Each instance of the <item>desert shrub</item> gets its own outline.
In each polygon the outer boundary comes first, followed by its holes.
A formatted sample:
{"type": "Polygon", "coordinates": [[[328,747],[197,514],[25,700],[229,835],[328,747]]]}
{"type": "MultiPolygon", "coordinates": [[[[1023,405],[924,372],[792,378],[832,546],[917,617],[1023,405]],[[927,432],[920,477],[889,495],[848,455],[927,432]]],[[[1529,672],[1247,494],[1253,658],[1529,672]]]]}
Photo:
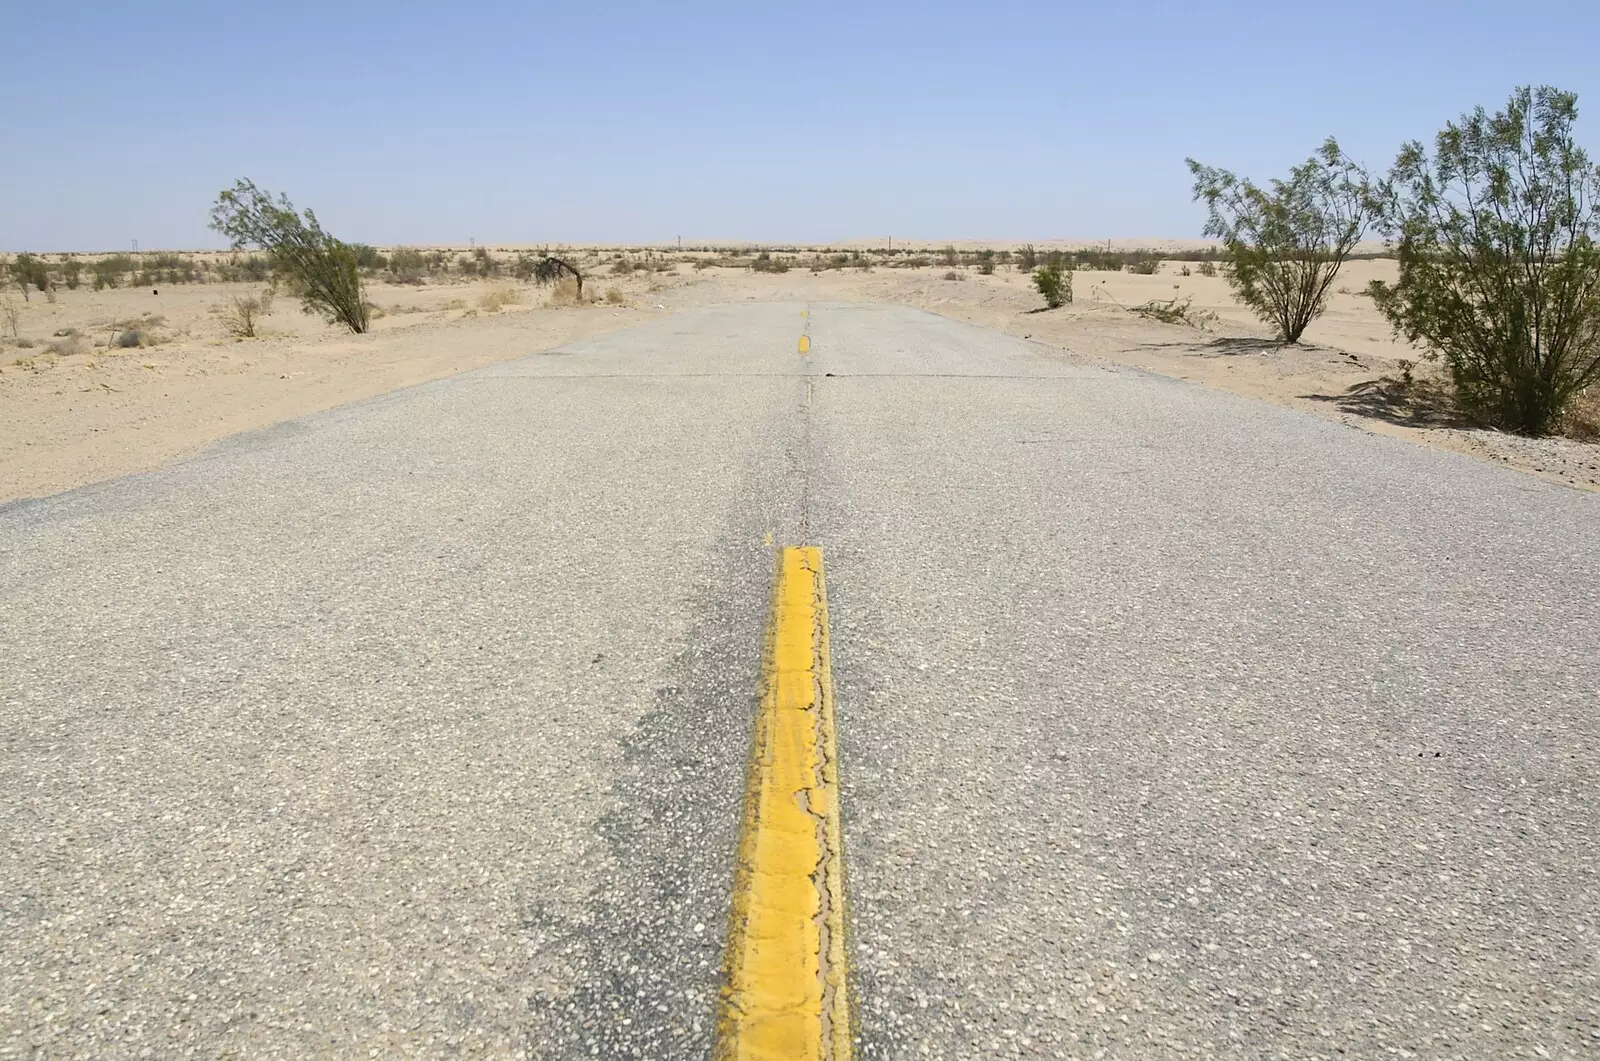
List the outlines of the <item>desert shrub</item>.
{"type": "Polygon", "coordinates": [[[254,255],[248,255],[238,266],[240,278],[250,282],[264,282],[272,277],[272,266],[270,261],[262,256],[254,255]]]}
{"type": "Polygon", "coordinates": [[[607,288],[605,295],[605,300],[608,304],[619,305],[625,303],[626,299],[625,295],[621,289],[615,286],[607,288]]]}
{"type": "Polygon", "coordinates": [[[566,280],[572,281],[574,288],[573,302],[581,302],[584,276],[579,268],[567,259],[543,253],[534,264],[533,279],[541,286],[553,283],[557,285],[557,291],[553,293],[552,302],[558,301],[554,296],[559,294],[561,284],[566,280]]]}
{"type": "Polygon", "coordinates": [[[954,270],[949,270],[942,274],[942,279],[949,281],[958,281],[962,279],[962,274],[954,270]]]}
{"type": "Polygon", "coordinates": [[[497,312],[507,305],[520,304],[523,295],[515,287],[504,287],[485,293],[479,297],[479,306],[487,312],[497,312]]]}
{"type": "Polygon", "coordinates": [[[995,270],[995,252],[990,249],[985,249],[980,251],[977,257],[978,272],[982,275],[992,275],[995,270]]]}
{"type": "Polygon", "coordinates": [[[146,333],[140,328],[128,328],[119,332],[114,340],[114,345],[123,349],[142,347],[146,342],[146,333]]]}
{"type": "Polygon", "coordinates": [[[1387,177],[1369,186],[1382,229],[1397,240],[1400,278],[1392,285],[1375,280],[1368,291],[1399,334],[1447,362],[1460,406],[1470,414],[1520,434],[1541,435],[1557,426],[1571,400],[1600,377],[1600,186],[1600,174],[1575,141],[1576,95],[1545,86],[1515,90],[1503,111],[1490,116],[1481,106],[1437,135],[1433,156],[1417,141],[1405,146],[1387,177]]]}
{"type": "Polygon", "coordinates": [[[230,296],[219,308],[219,315],[228,334],[237,338],[256,338],[259,320],[270,313],[273,295],[272,289],[266,289],[258,293],[230,296]]]}
{"type": "Polygon", "coordinates": [[[11,296],[0,297],[0,321],[4,322],[6,328],[14,338],[19,334],[19,308],[11,296]]]}
{"type": "Polygon", "coordinates": [[[1359,170],[1342,153],[1331,136],[1317,153],[1290,172],[1288,180],[1272,180],[1266,189],[1224,170],[1187,160],[1194,179],[1194,197],[1206,203],[1209,216],[1204,233],[1222,239],[1229,253],[1227,278],[1236,298],[1274,328],[1285,343],[1297,343],[1308,325],[1323,312],[1337,273],[1366,230],[1370,215],[1359,170]]]}
{"type": "Polygon", "coordinates": [[[368,330],[370,317],[355,250],[323,230],[310,209],[300,215],[285,195],[276,199],[247,180],[239,180],[233,189],[222,191],[212,211],[211,227],[226,236],[235,248],[250,246],[261,248],[271,256],[276,276],[300,296],[303,307],[360,334],[368,330]]]}
{"type": "Polygon", "coordinates": [[[948,266],[954,266],[959,264],[959,256],[953,245],[947,245],[939,254],[938,260],[940,264],[948,266]]]}
{"type": "Polygon", "coordinates": [[[563,277],[555,282],[548,301],[552,306],[581,304],[583,299],[581,287],[574,277],[563,277]]]}
{"type": "Polygon", "coordinates": [[[365,270],[374,271],[385,269],[389,263],[384,255],[375,247],[362,243],[349,244],[350,249],[354,254],[358,268],[365,270]]]}
{"type": "Polygon", "coordinates": [[[626,258],[619,255],[613,263],[610,270],[613,275],[620,275],[624,276],[629,275],[634,271],[634,267],[631,261],[626,258]]]}
{"type": "Polygon", "coordinates": [[[428,261],[426,255],[412,248],[404,247],[396,247],[388,257],[387,266],[390,273],[395,277],[407,280],[418,279],[428,271],[428,261]]]}
{"type": "Polygon", "coordinates": [[[1154,275],[1159,272],[1161,263],[1156,259],[1144,259],[1134,262],[1127,266],[1127,271],[1136,275],[1154,275]]]}
{"type": "Polygon", "coordinates": [[[30,300],[28,290],[30,285],[42,292],[48,290],[50,283],[48,266],[43,260],[32,254],[24,252],[16,255],[10,266],[10,278],[23,295],[25,301],[30,300]]]}
{"type": "Polygon", "coordinates": [[[1047,308],[1054,309],[1073,301],[1072,273],[1058,264],[1047,264],[1037,267],[1032,274],[1033,283],[1045,300],[1047,308]]]}
{"type": "Polygon", "coordinates": [[[786,273],[790,268],[790,263],[784,258],[775,258],[767,251],[761,251],[752,261],[750,267],[754,272],[775,273],[786,273]]]}
{"type": "MultiPolygon", "coordinates": [[[[170,253],[157,253],[144,256],[143,273],[148,285],[165,284],[172,285],[197,282],[200,278],[200,269],[193,258],[170,253]]],[[[145,286],[143,283],[134,286],[145,286]]]]}
{"type": "Polygon", "coordinates": [[[1183,277],[1187,277],[1191,276],[1191,268],[1187,265],[1183,265],[1179,270],[1179,275],[1183,277]]]}
{"type": "Polygon", "coordinates": [[[1592,385],[1574,397],[1567,407],[1565,427],[1566,433],[1574,438],[1588,442],[1600,441],[1600,385],[1592,385]]]}
{"type": "Polygon", "coordinates": [[[134,262],[128,255],[118,254],[95,260],[89,267],[94,276],[93,283],[95,290],[118,287],[125,276],[134,270],[134,262]]]}
{"type": "Polygon", "coordinates": [[[1210,261],[1203,261],[1198,264],[1197,269],[1199,275],[1206,277],[1215,277],[1217,273],[1216,265],[1210,261]]]}
{"type": "Polygon", "coordinates": [[[1168,300],[1154,300],[1129,308],[1136,315],[1170,324],[1188,325],[1203,330],[1216,321],[1216,315],[1206,311],[1195,310],[1190,297],[1180,298],[1176,296],[1168,300]]]}
{"type": "Polygon", "coordinates": [[[74,258],[64,263],[62,269],[63,279],[66,287],[70,290],[76,290],[80,287],[83,267],[83,263],[74,258]]]}

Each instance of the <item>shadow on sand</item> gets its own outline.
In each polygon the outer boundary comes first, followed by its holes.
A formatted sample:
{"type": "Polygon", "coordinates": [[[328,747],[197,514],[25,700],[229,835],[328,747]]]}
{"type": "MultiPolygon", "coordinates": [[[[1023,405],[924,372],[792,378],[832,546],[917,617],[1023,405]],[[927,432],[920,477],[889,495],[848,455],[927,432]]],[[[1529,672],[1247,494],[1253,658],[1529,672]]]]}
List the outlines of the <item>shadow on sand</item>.
{"type": "Polygon", "coordinates": [[[1414,428],[1464,427],[1470,426],[1456,411],[1448,389],[1441,382],[1418,380],[1408,381],[1385,376],[1355,384],[1338,394],[1308,394],[1300,396],[1306,400],[1334,404],[1342,412],[1414,428]]]}

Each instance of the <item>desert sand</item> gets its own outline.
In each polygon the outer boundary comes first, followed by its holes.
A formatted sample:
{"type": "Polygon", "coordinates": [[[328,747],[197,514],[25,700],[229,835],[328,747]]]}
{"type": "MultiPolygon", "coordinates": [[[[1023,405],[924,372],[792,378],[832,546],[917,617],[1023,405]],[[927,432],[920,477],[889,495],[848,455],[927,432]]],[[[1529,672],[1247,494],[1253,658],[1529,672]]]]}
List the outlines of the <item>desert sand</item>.
{"type": "Polygon", "coordinates": [[[689,255],[659,269],[612,276],[604,266],[591,276],[582,305],[530,284],[507,280],[449,280],[416,286],[371,282],[368,294],[381,313],[370,334],[355,337],[300,311],[297,301],[280,294],[255,339],[233,339],[217,312],[229,296],[260,290],[260,285],[211,283],[135,289],[60,290],[24,303],[14,290],[3,296],[16,317],[16,336],[0,318],[0,501],[41,496],[180,460],[227,436],[481,366],[521,357],[690,307],[747,300],[875,301],[906,304],[1038,342],[1064,356],[1138,367],[1427,445],[1459,451],[1582,489],[1600,489],[1600,446],[1568,438],[1526,439],[1463,425],[1423,400],[1438,370],[1393,335],[1362,291],[1370,279],[1394,275],[1391,260],[1353,260],[1341,274],[1329,310],[1294,348],[1271,343],[1269,331],[1232,300],[1222,278],[1199,275],[1193,263],[1167,261],[1155,275],[1079,270],[1072,304],[1046,313],[1027,275],[1005,264],[985,276],[972,266],[809,270],[805,253],[787,273],[757,273],[738,267],[695,268],[689,255]],[[1133,312],[1143,302],[1191,298],[1194,324],[1162,323],[1133,312]],[[121,349],[112,339],[128,327],[139,327],[150,345],[121,349]],[[1408,370],[1421,384],[1401,387],[1408,370]]]}

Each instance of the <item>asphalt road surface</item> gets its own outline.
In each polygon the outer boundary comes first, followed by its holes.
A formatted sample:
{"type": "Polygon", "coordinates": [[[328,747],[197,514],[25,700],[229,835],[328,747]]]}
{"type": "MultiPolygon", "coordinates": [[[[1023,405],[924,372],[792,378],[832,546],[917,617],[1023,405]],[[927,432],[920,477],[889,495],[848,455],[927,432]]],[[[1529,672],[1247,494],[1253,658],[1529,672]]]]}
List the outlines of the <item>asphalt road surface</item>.
{"type": "Polygon", "coordinates": [[[775,545],[810,542],[826,555],[842,776],[852,991],[858,1057],[1275,1058],[1600,1057],[1600,499],[1492,466],[1151,375],[1098,368],[1037,346],[903,308],[750,304],[703,311],[246,435],[168,469],[0,509],[0,1057],[706,1057],[710,1051],[775,545]]]}

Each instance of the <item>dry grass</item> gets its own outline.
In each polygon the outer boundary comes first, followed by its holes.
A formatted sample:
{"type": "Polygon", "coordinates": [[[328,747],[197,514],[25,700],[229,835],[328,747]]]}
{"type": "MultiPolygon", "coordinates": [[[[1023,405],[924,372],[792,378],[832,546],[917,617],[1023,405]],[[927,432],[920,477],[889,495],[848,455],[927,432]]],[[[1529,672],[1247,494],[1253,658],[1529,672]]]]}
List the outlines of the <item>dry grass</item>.
{"type": "Polygon", "coordinates": [[[1590,442],[1600,442],[1600,384],[1595,384],[1573,399],[1566,413],[1562,433],[1576,440],[1590,442]]]}
{"type": "Polygon", "coordinates": [[[569,306],[581,304],[577,280],[567,276],[554,284],[548,302],[549,306],[569,306]]]}
{"type": "Polygon", "coordinates": [[[605,293],[605,300],[608,304],[615,305],[623,305],[626,301],[626,296],[620,288],[613,286],[607,289],[605,293]]]}
{"type": "Polygon", "coordinates": [[[479,297],[478,302],[481,309],[489,313],[496,313],[506,306],[511,305],[521,304],[523,296],[520,290],[512,287],[503,287],[489,291],[479,297]]]}
{"type": "Polygon", "coordinates": [[[273,293],[269,288],[253,294],[231,296],[217,310],[227,333],[237,339],[257,338],[260,320],[271,312],[273,293]]]}
{"type": "Polygon", "coordinates": [[[80,338],[75,334],[67,337],[56,339],[45,346],[44,353],[56,357],[72,356],[84,352],[86,348],[80,338]]]}

